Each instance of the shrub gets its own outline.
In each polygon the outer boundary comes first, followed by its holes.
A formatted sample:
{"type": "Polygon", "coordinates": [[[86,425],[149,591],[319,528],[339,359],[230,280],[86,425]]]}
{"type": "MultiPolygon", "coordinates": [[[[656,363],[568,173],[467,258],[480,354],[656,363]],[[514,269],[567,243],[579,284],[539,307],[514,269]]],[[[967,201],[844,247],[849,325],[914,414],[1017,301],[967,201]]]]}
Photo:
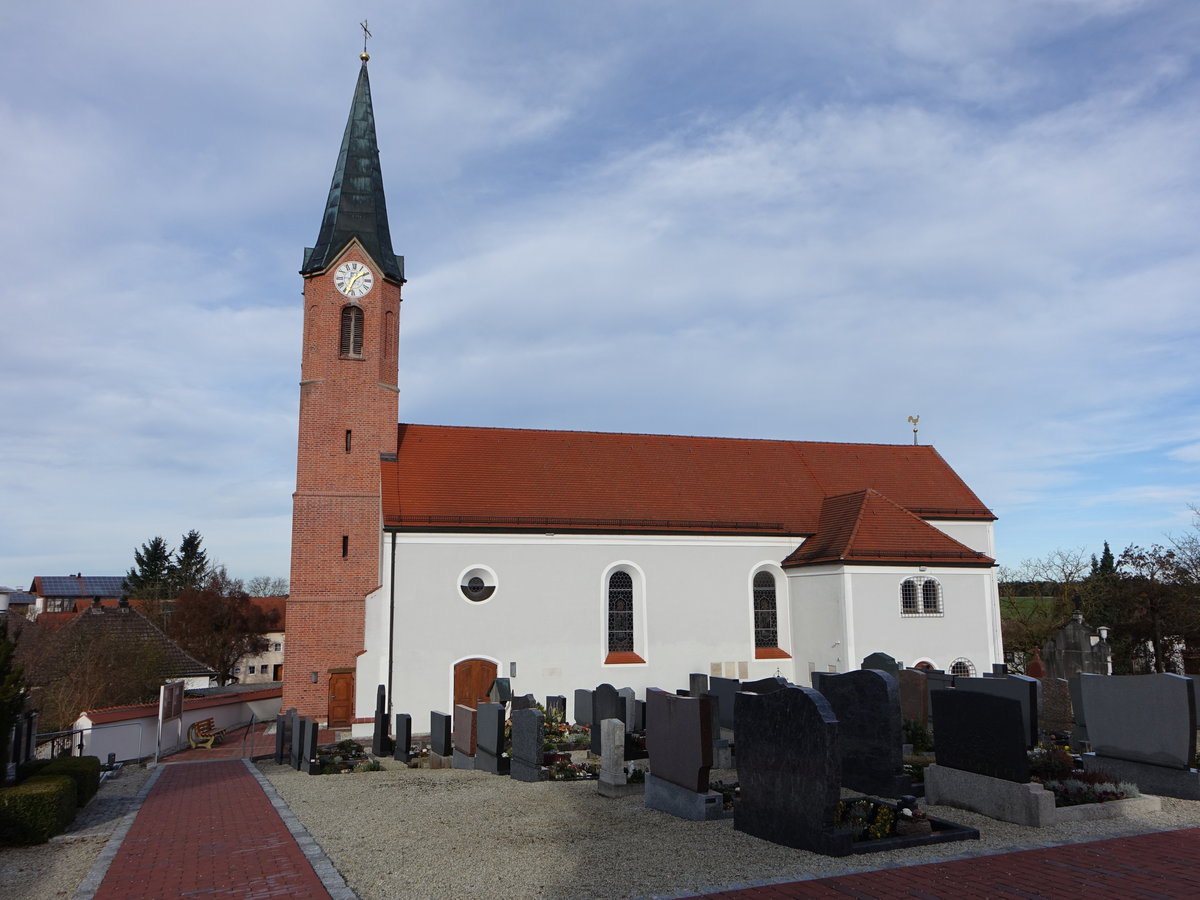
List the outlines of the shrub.
{"type": "Polygon", "coordinates": [[[76,812],[76,782],[66,775],[40,775],[31,777],[21,784],[14,787],[0,789],[0,843],[13,844],[30,844],[43,843],[53,836],[62,832],[72,821],[76,812]]]}
{"type": "Polygon", "coordinates": [[[1054,793],[1056,807],[1069,806],[1104,802],[1139,797],[1140,793],[1136,785],[1129,783],[1123,783],[1084,781],[1076,776],[1061,780],[1049,780],[1044,783],[1044,787],[1054,793]]]}
{"type": "Polygon", "coordinates": [[[16,775],[18,782],[22,782],[35,775],[40,774],[44,768],[52,764],[54,760],[46,758],[32,758],[19,765],[16,771],[16,775]]]}
{"type": "Polygon", "coordinates": [[[58,757],[40,771],[39,775],[66,775],[75,781],[77,792],[77,802],[79,807],[86,805],[99,789],[101,765],[98,757],[89,756],[85,757],[58,757]]]}
{"type": "Polygon", "coordinates": [[[928,754],[934,750],[934,745],[932,737],[927,727],[917,720],[908,719],[903,722],[903,742],[912,745],[914,754],[928,754]]]}
{"type": "Polygon", "coordinates": [[[1042,746],[1029,751],[1030,774],[1032,779],[1044,782],[1052,780],[1059,781],[1071,777],[1075,767],[1075,760],[1070,754],[1056,746],[1042,746]]]}

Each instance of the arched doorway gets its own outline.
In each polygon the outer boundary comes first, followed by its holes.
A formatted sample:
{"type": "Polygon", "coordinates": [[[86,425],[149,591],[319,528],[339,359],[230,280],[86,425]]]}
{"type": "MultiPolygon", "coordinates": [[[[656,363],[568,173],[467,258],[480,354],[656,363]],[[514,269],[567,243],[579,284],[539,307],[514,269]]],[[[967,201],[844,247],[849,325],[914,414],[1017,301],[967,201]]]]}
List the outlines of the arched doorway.
{"type": "Polygon", "coordinates": [[[497,675],[498,670],[495,662],[481,658],[471,658],[455,663],[453,671],[453,689],[454,705],[462,705],[476,708],[479,702],[488,702],[488,692],[497,675]]]}

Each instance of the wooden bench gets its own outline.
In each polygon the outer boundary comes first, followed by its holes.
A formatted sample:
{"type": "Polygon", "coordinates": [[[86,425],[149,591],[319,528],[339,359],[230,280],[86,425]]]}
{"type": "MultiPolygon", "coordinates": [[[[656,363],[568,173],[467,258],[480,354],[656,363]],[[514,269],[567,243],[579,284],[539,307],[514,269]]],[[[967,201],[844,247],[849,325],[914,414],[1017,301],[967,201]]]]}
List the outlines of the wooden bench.
{"type": "Polygon", "coordinates": [[[192,723],[188,730],[188,739],[190,747],[194,749],[200,747],[211,750],[215,743],[221,743],[225,733],[225,729],[216,729],[213,718],[209,718],[192,723]]]}

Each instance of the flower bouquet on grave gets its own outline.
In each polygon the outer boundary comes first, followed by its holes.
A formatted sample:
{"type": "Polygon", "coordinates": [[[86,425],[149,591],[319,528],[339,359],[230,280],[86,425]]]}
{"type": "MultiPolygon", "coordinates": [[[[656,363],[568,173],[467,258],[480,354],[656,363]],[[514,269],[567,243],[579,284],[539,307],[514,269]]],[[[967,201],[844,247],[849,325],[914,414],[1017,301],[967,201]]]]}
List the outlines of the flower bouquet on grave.
{"type": "Polygon", "coordinates": [[[932,833],[932,825],[925,813],[917,807],[915,797],[906,797],[901,799],[900,804],[896,811],[894,827],[894,833],[898,836],[925,835],[932,833]]]}
{"type": "Polygon", "coordinates": [[[867,797],[840,800],[835,817],[835,826],[850,829],[856,842],[886,838],[895,835],[896,813],[890,805],[867,797]]]}

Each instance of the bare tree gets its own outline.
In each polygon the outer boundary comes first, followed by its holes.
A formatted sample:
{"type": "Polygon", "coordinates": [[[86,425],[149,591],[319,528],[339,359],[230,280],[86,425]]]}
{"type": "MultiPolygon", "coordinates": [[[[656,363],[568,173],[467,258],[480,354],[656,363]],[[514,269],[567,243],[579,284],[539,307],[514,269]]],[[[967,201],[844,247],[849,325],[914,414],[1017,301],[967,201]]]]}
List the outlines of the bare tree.
{"type": "Polygon", "coordinates": [[[245,584],[246,593],[252,597],[271,597],[286,596],[289,592],[289,580],[286,578],[261,575],[250,579],[245,584]]]}
{"type": "Polygon", "coordinates": [[[240,581],[229,577],[224,567],[219,566],[210,572],[201,588],[185,590],[179,595],[171,622],[171,635],[180,645],[197,659],[216,670],[219,685],[225,685],[232,679],[234,668],[242,657],[260,655],[270,647],[265,634],[278,626],[278,614],[264,610],[251,601],[240,581]]]}

